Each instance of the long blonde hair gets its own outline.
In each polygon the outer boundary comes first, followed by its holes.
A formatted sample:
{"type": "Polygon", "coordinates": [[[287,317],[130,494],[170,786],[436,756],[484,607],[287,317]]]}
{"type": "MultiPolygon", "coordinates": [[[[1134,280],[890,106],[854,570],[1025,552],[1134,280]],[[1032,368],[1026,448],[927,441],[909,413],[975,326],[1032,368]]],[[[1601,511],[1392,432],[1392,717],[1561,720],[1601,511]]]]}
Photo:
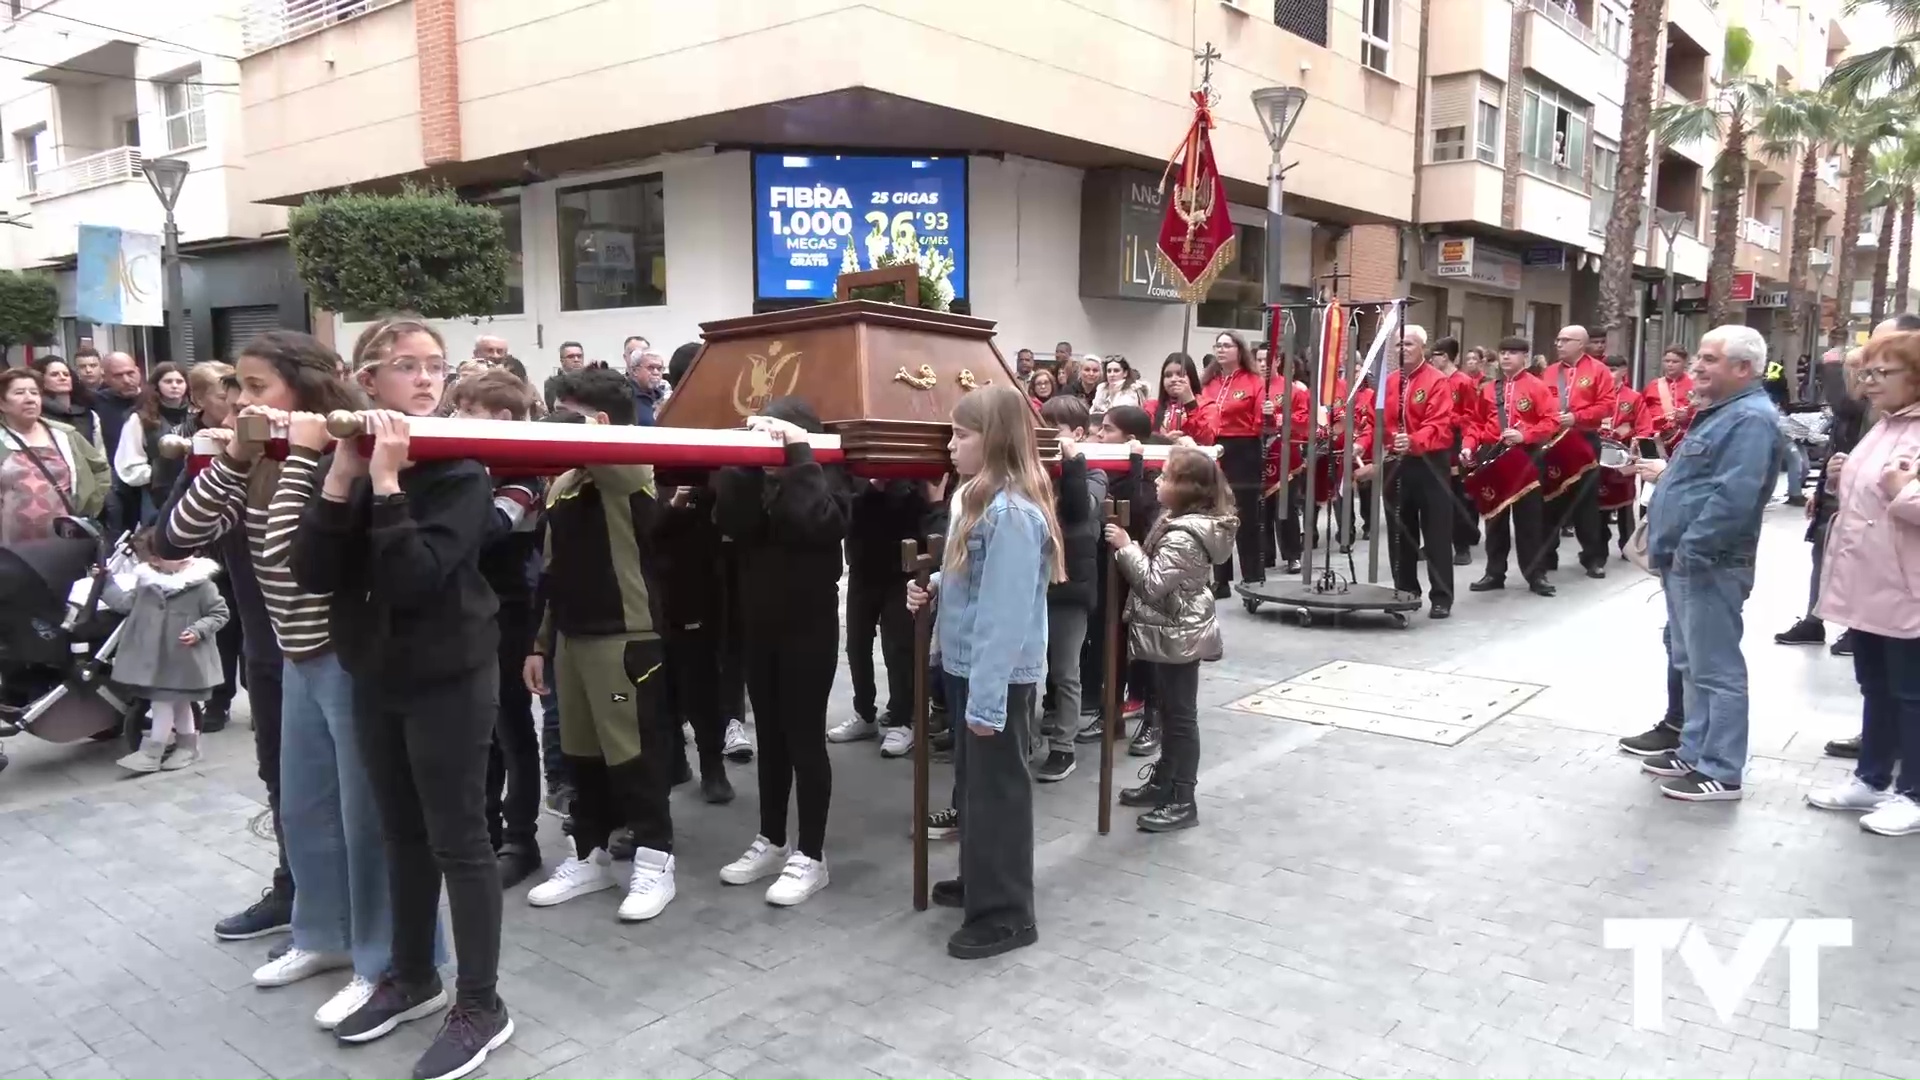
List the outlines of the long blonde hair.
{"type": "Polygon", "coordinates": [[[965,481],[958,490],[959,510],[947,541],[943,569],[956,574],[966,570],[967,539],[996,495],[1005,490],[1025,498],[1038,508],[1047,527],[1046,554],[1050,584],[1067,580],[1061,531],[1055,511],[1055,496],[1051,479],[1040,459],[1034,428],[1032,409],[1024,394],[1010,386],[986,386],[967,393],[953,411],[952,424],[979,434],[982,447],[982,467],[979,473],[965,481]]]}

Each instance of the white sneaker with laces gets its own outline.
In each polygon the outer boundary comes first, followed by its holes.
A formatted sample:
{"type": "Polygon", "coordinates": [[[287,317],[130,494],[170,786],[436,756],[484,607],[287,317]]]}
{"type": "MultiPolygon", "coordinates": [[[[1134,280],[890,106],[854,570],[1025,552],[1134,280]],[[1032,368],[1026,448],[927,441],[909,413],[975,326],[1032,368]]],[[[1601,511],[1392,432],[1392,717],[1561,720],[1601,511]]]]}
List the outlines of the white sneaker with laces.
{"type": "Polygon", "coordinates": [[[584,895],[616,887],[618,883],[612,867],[612,861],[606,849],[595,849],[586,859],[570,858],[563,861],[546,881],[530,889],[527,895],[528,904],[542,907],[556,905],[584,895]]]}
{"type": "Polygon", "coordinates": [[[906,726],[886,728],[881,746],[882,757],[895,758],[911,754],[914,744],[913,728],[906,726]]]}
{"type": "Polygon", "coordinates": [[[1905,794],[1895,794],[1886,799],[1880,806],[1860,818],[1860,827],[1877,834],[1887,836],[1901,836],[1920,833],[1920,803],[1905,794]]]}
{"type": "Polygon", "coordinates": [[[1817,808],[1842,811],[1873,811],[1892,797],[1891,793],[1871,787],[1856,776],[1851,776],[1845,783],[1811,791],[1805,797],[1807,803],[1817,808]]]}
{"type": "Polygon", "coordinates": [[[750,761],[754,752],[754,746],[746,731],[745,725],[741,720],[732,719],[727,722],[724,734],[723,755],[730,760],[737,762],[750,761]]]}
{"type": "Polygon", "coordinates": [[[369,1001],[375,989],[374,982],[356,974],[347,984],[316,1011],[314,1018],[317,1025],[324,1030],[332,1031],[347,1017],[357,1011],[369,1001]]]}
{"type": "Polygon", "coordinates": [[[327,971],[349,967],[352,959],[347,954],[319,952],[293,947],[255,970],[251,978],[255,985],[261,987],[276,987],[288,985],[327,971]]]}
{"type": "Polygon", "coordinates": [[[649,848],[640,848],[635,851],[628,892],[616,913],[619,920],[628,922],[649,920],[659,915],[676,895],[675,860],[673,855],[649,848]]]}
{"type": "Polygon", "coordinates": [[[765,837],[756,835],[754,841],[740,857],[721,869],[720,876],[724,883],[734,885],[748,884],[779,872],[792,853],[789,847],[774,847],[765,837]]]}
{"type": "Polygon", "coordinates": [[[828,884],[829,876],[825,864],[796,851],[788,857],[779,878],[767,889],[766,899],[769,904],[780,906],[793,906],[799,904],[828,884]]]}
{"type": "Polygon", "coordinates": [[[829,729],[827,736],[829,743],[843,743],[861,741],[877,738],[879,734],[879,726],[876,721],[864,720],[855,716],[829,729]]]}

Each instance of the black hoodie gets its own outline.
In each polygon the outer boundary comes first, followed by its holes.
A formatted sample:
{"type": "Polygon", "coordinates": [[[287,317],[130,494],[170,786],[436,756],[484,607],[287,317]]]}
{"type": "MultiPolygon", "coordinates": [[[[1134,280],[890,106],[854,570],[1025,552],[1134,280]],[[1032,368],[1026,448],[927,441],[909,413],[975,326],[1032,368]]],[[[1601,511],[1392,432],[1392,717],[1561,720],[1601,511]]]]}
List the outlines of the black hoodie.
{"type": "MultiPolygon", "coordinates": [[[[809,445],[789,444],[785,451],[786,466],[771,474],[762,469],[726,468],[714,474],[715,521],[721,532],[738,546],[741,624],[749,638],[816,626],[822,618],[838,622],[838,585],[843,563],[842,545],[847,536],[851,513],[851,490],[843,471],[816,463],[809,445]]],[[[787,397],[770,402],[764,414],[792,422],[812,432],[822,428],[811,408],[797,398],[787,397]]]]}

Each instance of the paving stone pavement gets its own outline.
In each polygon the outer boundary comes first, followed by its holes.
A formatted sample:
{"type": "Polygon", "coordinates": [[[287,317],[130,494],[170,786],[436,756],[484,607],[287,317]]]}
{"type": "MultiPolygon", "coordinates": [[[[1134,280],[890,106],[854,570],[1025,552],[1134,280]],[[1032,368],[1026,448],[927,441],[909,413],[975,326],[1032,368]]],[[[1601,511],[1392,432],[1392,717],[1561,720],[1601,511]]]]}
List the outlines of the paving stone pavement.
{"type": "MultiPolygon", "coordinates": [[[[943,954],[955,913],[909,907],[908,764],[881,760],[873,743],[836,747],[829,888],[796,910],[767,907],[757,889],[722,887],[716,874],[754,835],[756,796],[751,766],[734,770],[738,801],[710,808],[688,787],[676,794],[680,896],[655,922],[617,925],[613,892],[538,911],[509,895],[500,986],[519,1028],[483,1073],[498,1077],[901,1076],[1920,1076],[1920,950],[1912,935],[1920,839],[1881,839],[1799,802],[1808,786],[1846,775],[1818,746],[1856,728],[1858,703],[1847,661],[1770,642],[1803,605],[1807,553],[1797,511],[1773,510],[1746,636],[1755,708],[1750,798],[1738,804],[1685,805],[1661,799],[1612,739],[1650,725],[1662,706],[1661,602],[1652,581],[1620,562],[1605,581],[1563,580],[1553,601],[1515,591],[1462,597],[1450,623],[1299,629],[1275,614],[1223,609],[1228,653],[1202,680],[1201,828],[1163,837],[1137,833],[1123,812],[1111,836],[1096,835],[1094,768],[1038,792],[1040,944],[991,962],[961,963],[943,954]],[[1248,693],[1337,658],[1536,682],[1546,689],[1455,748],[1275,720],[1221,708],[1248,693]],[[1821,951],[1818,1030],[1791,1029],[1785,950],[1770,958],[1733,1016],[1723,1021],[1680,963],[1667,963],[1664,1030],[1633,1027],[1631,955],[1601,947],[1607,917],[1693,918],[1726,959],[1754,918],[1851,917],[1853,947],[1821,951]]],[[[309,1019],[338,978],[263,992],[248,982],[267,942],[215,943],[209,926],[264,886],[273,851],[252,824],[263,809],[244,720],[210,742],[209,762],[185,773],[121,780],[104,749],[8,741],[15,764],[0,780],[0,1076],[402,1076],[433,1032],[417,1024],[366,1047],[340,1047],[309,1019]]],[[[935,875],[951,872],[955,847],[935,845],[935,875]]],[[[542,819],[549,859],[561,849],[556,820],[542,819]]],[[[833,712],[848,710],[844,672],[833,712]]]]}

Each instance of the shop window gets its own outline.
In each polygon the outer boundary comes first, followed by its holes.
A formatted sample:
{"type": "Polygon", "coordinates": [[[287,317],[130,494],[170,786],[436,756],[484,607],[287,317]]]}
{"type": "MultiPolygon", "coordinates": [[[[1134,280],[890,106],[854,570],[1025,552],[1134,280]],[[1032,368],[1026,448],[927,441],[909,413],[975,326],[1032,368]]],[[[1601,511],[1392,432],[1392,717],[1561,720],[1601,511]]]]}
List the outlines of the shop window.
{"type": "Polygon", "coordinates": [[[659,306],[666,304],[666,262],[662,175],[656,173],[561,189],[557,193],[557,232],[561,274],[561,310],[574,311],[659,306]]]}
{"type": "Polygon", "coordinates": [[[518,194],[486,202],[500,213],[505,242],[510,256],[505,299],[488,314],[495,316],[518,315],[525,313],[524,264],[521,199],[518,194]]]}

